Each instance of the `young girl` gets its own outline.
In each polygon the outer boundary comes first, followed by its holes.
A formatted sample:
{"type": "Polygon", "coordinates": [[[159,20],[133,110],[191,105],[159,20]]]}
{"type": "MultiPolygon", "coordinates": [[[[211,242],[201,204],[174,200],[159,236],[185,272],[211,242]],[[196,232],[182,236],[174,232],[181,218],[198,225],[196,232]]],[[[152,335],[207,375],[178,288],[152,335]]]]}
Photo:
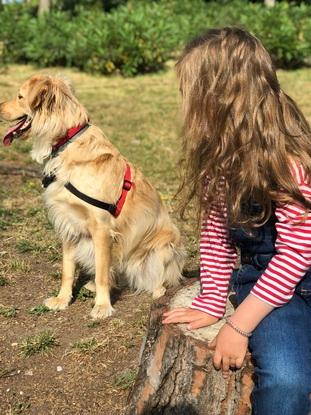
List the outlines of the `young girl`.
{"type": "Polygon", "coordinates": [[[240,368],[249,345],[255,363],[256,381],[253,393],[253,413],[257,415],[307,415],[310,409],[311,375],[311,129],[295,103],[280,87],[269,55],[259,40],[247,32],[237,28],[212,29],[188,45],[177,64],[177,72],[182,96],[185,134],[183,149],[185,156],[185,175],[182,187],[184,207],[196,196],[202,221],[200,261],[201,293],[194,299],[190,308],[178,308],[165,313],[164,323],[188,323],[188,328],[193,329],[213,324],[224,316],[230,277],[239,304],[210,346],[215,348],[213,360],[215,366],[227,377],[230,369],[240,368]],[[239,246],[241,254],[241,267],[237,272],[233,272],[239,246]]]}

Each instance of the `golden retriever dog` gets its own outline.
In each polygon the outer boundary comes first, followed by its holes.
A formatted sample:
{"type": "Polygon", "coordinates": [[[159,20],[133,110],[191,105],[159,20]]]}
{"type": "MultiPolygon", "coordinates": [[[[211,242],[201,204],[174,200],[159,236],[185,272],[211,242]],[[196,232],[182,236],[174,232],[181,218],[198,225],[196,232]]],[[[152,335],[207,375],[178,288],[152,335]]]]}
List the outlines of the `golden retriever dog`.
{"type": "Polygon", "coordinates": [[[136,167],[126,160],[108,140],[99,128],[88,123],[88,115],[84,107],[79,103],[69,83],[59,78],[40,75],[29,79],[20,88],[15,98],[0,104],[0,119],[15,123],[4,136],[4,145],[10,145],[14,138],[25,139],[31,136],[33,140],[31,155],[34,160],[44,165],[43,169],[45,190],[44,199],[51,219],[62,241],[63,249],[63,265],[61,285],[58,296],[45,299],[46,306],[53,310],[63,310],[70,304],[76,267],[79,266],[95,276],[95,304],[91,312],[91,318],[104,318],[111,315],[113,311],[110,298],[110,292],[116,275],[124,276],[130,287],[138,291],[144,290],[151,293],[154,299],[164,294],[166,287],[174,285],[180,281],[184,258],[184,252],[178,229],[172,222],[155,189],[136,167]]]}

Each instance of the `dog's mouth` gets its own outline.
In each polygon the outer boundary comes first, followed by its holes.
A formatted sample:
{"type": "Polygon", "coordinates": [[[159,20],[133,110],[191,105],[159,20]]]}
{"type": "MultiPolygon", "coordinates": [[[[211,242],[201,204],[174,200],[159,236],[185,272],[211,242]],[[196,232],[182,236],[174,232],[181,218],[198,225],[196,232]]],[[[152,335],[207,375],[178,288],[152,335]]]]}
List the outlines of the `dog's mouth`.
{"type": "Polygon", "coordinates": [[[26,115],[14,120],[18,122],[17,123],[11,127],[9,129],[5,135],[3,139],[3,143],[5,146],[9,146],[12,142],[14,139],[19,138],[22,136],[30,129],[31,125],[31,118],[26,115]]]}

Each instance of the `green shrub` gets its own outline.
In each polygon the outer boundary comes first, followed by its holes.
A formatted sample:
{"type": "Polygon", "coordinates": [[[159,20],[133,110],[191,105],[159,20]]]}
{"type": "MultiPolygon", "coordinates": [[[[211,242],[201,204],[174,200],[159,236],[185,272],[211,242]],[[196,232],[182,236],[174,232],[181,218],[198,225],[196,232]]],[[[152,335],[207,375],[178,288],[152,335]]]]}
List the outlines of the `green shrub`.
{"type": "Polygon", "coordinates": [[[256,17],[255,10],[249,15],[246,23],[248,28],[256,34],[261,39],[265,46],[269,51],[277,67],[292,68],[303,65],[304,61],[311,55],[311,42],[306,37],[307,31],[310,27],[311,11],[311,7],[302,4],[299,6],[290,6],[287,2],[278,3],[272,8],[259,8],[257,4],[252,7],[262,11],[256,17]]]}
{"type": "MultiPolygon", "coordinates": [[[[277,66],[286,68],[297,67],[304,64],[311,57],[311,5],[297,5],[279,1],[273,8],[267,8],[261,3],[250,3],[245,0],[221,1],[206,2],[202,0],[167,0],[151,1],[133,0],[107,13],[92,9],[77,8],[74,15],[63,11],[54,11],[39,18],[34,17],[33,9],[23,5],[6,5],[0,13],[0,62],[31,62],[41,66],[59,65],[64,66],[73,66],[85,71],[105,74],[120,73],[126,76],[133,76],[140,73],[153,72],[163,69],[166,61],[175,56],[189,39],[209,28],[236,25],[244,27],[259,37],[270,52],[277,66]]],[[[116,4],[124,3],[116,0],[116,4]]]]}
{"type": "Polygon", "coordinates": [[[0,17],[0,23],[1,31],[0,29],[1,55],[3,61],[16,62],[25,62],[25,51],[24,49],[25,45],[30,38],[30,34],[29,29],[31,25],[32,16],[27,8],[21,5],[17,5],[13,4],[5,7],[1,10],[0,17]]]}
{"type": "Polygon", "coordinates": [[[71,36],[75,36],[72,30],[72,24],[70,20],[70,16],[64,12],[54,12],[51,14],[46,14],[36,19],[32,19],[29,26],[29,35],[24,47],[25,55],[26,60],[34,63],[40,66],[49,66],[56,65],[65,66],[70,64],[67,54],[67,48],[66,44],[71,36]]]}
{"type": "Polygon", "coordinates": [[[134,8],[128,7],[121,7],[108,15],[108,46],[109,50],[107,57],[114,65],[118,69],[125,75],[134,75],[138,73],[142,73],[156,71],[163,68],[164,64],[171,55],[176,45],[176,39],[178,35],[177,27],[172,22],[167,10],[160,5],[154,3],[150,4],[140,4],[134,8]]]}

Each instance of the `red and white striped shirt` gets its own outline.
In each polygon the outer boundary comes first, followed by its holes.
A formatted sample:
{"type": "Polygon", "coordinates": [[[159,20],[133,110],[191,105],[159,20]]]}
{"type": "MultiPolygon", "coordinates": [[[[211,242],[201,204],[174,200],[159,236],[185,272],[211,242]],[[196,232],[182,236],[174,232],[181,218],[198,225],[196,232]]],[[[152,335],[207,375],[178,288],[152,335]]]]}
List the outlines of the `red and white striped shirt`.
{"type": "MultiPolygon", "coordinates": [[[[295,203],[277,206],[275,210],[277,238],[275,244],[276,253],[272,258],[267,267],[252,289],[251,294],[274,307],[279,307],[285,304],[292,298],[296,286],[311,266],[311,211],[305,212],[304,208],[295,203]]],[[[226,306],[229,282],[237,257],[236,249],[229,238],[229,232],[227,224],[227,213],[224,204],[222,211],[218,209],[211,209],[210,214],[203,219],[201,228],[200,249],[200,266],[201,294],[193,300],[191,307],[220,318],[224,315],[226,306]]],[[[292,171],[300,190],[307,200],[311,200],[311,187],[306,180],[302,166],[293,165],[292,171]]]]}

